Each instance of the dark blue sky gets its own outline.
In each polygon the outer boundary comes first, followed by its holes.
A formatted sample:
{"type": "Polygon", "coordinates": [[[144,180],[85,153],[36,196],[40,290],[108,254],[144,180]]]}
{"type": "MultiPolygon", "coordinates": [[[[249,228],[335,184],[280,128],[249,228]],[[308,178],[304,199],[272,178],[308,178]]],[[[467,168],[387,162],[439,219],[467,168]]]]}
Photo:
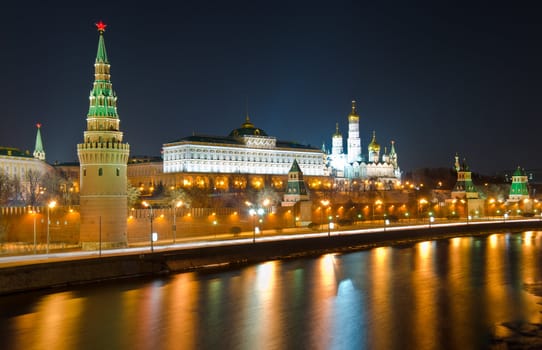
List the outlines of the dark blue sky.
{"type": "Polygon", "coordinates": [[[542,106],[542,21],[540,8],[412,6],[369,7],[359,2],[234,2],[187,1],[175,5],[158,2],[97,3],[86,7],[24,4],[24,8],[11,8],[3,19],[3,29],[0,33],[2,77],[0,88],[2,123],[0,145],[32,150],[35,136],[34,124],[41,121],[48,161],[76,161],[76,143],[82,141],[98,39],[94,23],[101,19],[108,24],[105,37],[122,129],[134,155],[159,155],[163,143],[192,134],[226,135],[244,121],[247,97],[251,121],[271,135],[320,147],[324,141],[328,147],[337,121],[346,141],[348,115],[352,98],[358,101],[362,142],[365,150],[374,129],[382,147],[395,139],[401,167],[406,171],[421,167],[451,167],[455,151],[466,157],[473,171],[489,174],[521,165],[526,168],[541,168],[539,152],[542,106]]]}

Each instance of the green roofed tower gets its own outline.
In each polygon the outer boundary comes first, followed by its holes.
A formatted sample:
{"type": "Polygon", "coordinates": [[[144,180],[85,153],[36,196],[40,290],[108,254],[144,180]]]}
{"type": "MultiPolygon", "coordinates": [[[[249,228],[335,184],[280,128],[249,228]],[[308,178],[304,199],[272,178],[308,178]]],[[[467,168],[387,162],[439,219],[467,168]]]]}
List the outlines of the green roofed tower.
{"type": "Polygon", "coordinates": [[[36,124],[37,130],[35,145],[35,148],[33,154],[34,158],[36,158],[40,160],[45,161],[46,157],[45,156],[45,151],[43,147],[43,144],[41,134],[41,126],[42,126],[40,123],[36,124]]]}
{"type": "Polygon", "coordinates": [[[300,201],[305,201],[309,199],[309,194],[307,190],[306,185],[303,178],[303,174],[296,159],[294,160],[288,174],[288,181],[286,191],[284,195],[284,202],[288,202],[293,203],[300,201]]]}
{"type": "Polygon", "coordinates": [[[106,25],[101,21],[96,24],[99,34],[98,48],[94,68],[94,82],[89,98],[89,107],[87,115],[87,128],[84,134],[84,141],[77,146],[80,163],[80,201],[81,215],[80,238],[84,249],[97,249],[100,244],[103,248],[124,247],[127,243],[126,237],[127,203],[127,165],[129,154],[129,145],[123,142],[123,133],[119,127],[120,121],[116,107],[117,98],[110,79],[110,65],[107,57],[104,38],[104,34],[106,25]]]}
{"type": "Polygon", "coordinates": [[[457,173],[457,181],[453,189],[451,194],[453,198],[461,198],[474,199],[479,198],[479,194],[474,185],[471,176],[472,174],[468,165],[464,158],[461,165],[459,161],[459,156],[456,152],[455,159],[454,168],[457,173]]]}
{"type": "Polygon", "coordinates": [[[529,198],[528,183],[528,178],[526,172],[518,166],[514,172],[512,176],[512,183],[510,188],[509,197],[509,201],[514,202],[520,201],[529,198]]]}

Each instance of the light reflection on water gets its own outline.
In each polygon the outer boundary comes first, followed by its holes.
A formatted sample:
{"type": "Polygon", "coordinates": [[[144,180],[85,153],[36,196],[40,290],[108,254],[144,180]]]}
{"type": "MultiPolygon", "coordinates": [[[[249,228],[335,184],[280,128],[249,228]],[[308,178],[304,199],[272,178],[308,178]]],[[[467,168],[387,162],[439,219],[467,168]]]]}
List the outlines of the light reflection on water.
{"type": "Polygon", "coordinates": [[[48,294],[41,293],[7,296],[0,299],[0,349],[11,349],[254,349],[476,349],[487,348],[493,332],[502,322],[515,321],[541,323],[541,298],[527,292],[525,285],[541,284],[541,255],[542,232],[529,232],[514,234],[493,234],[486,237],[469,237],[423,242],[406,246],[384,247],[348,254],[329,254],[313,259],[271,261],[237,270],[217,272],[185,273],[161,279],[109,283],[48,294]]]}

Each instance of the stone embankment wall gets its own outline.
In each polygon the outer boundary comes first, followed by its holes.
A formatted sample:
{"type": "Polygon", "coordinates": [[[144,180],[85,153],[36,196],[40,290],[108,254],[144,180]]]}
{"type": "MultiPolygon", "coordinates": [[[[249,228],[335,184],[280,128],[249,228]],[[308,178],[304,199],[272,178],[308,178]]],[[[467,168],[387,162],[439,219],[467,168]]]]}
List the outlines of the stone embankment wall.
{"type": "Polygon", "coordinates": [[[0,270],[0,294],[12,293],[40,289],[96,282],[106,280],[165,274],[212,267],[229,267],[274,259],[279,259],[318,255],[333,252],[345,252],[389,244],[409,244],[417,241],[461,236],[486,234],[490,232],[505,232],[542,229],[542,221],[533,220],[526,222],[503,222],[480,225],[471,224],[460,227],[436,227],[411,230],[390,231],[365,234],[325,236],[313,238],[251,243],[214,247],[163,251],[145,254],[128,254],[120,256],[93,257],[81,259],[32,261],[25,264],[5,264],[0,270]]]}

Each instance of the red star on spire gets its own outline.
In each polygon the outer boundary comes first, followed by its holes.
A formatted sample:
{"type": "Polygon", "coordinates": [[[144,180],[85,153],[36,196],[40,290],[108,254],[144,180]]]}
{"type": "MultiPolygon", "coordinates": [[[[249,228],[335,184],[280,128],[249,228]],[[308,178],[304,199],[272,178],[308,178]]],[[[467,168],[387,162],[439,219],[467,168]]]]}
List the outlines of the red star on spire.
{"type": "Polygon", "coordinates": [[[42,124],[41,123],[37,123],[36,126],[38,129],[41,128],[42,124]]]}
{"type": "Polygon", "coordinates": [[[99,32],[102,33],[104,32],[106,27],[108,26],[100,20],[99,22],[95,24],[99,32]]]}

